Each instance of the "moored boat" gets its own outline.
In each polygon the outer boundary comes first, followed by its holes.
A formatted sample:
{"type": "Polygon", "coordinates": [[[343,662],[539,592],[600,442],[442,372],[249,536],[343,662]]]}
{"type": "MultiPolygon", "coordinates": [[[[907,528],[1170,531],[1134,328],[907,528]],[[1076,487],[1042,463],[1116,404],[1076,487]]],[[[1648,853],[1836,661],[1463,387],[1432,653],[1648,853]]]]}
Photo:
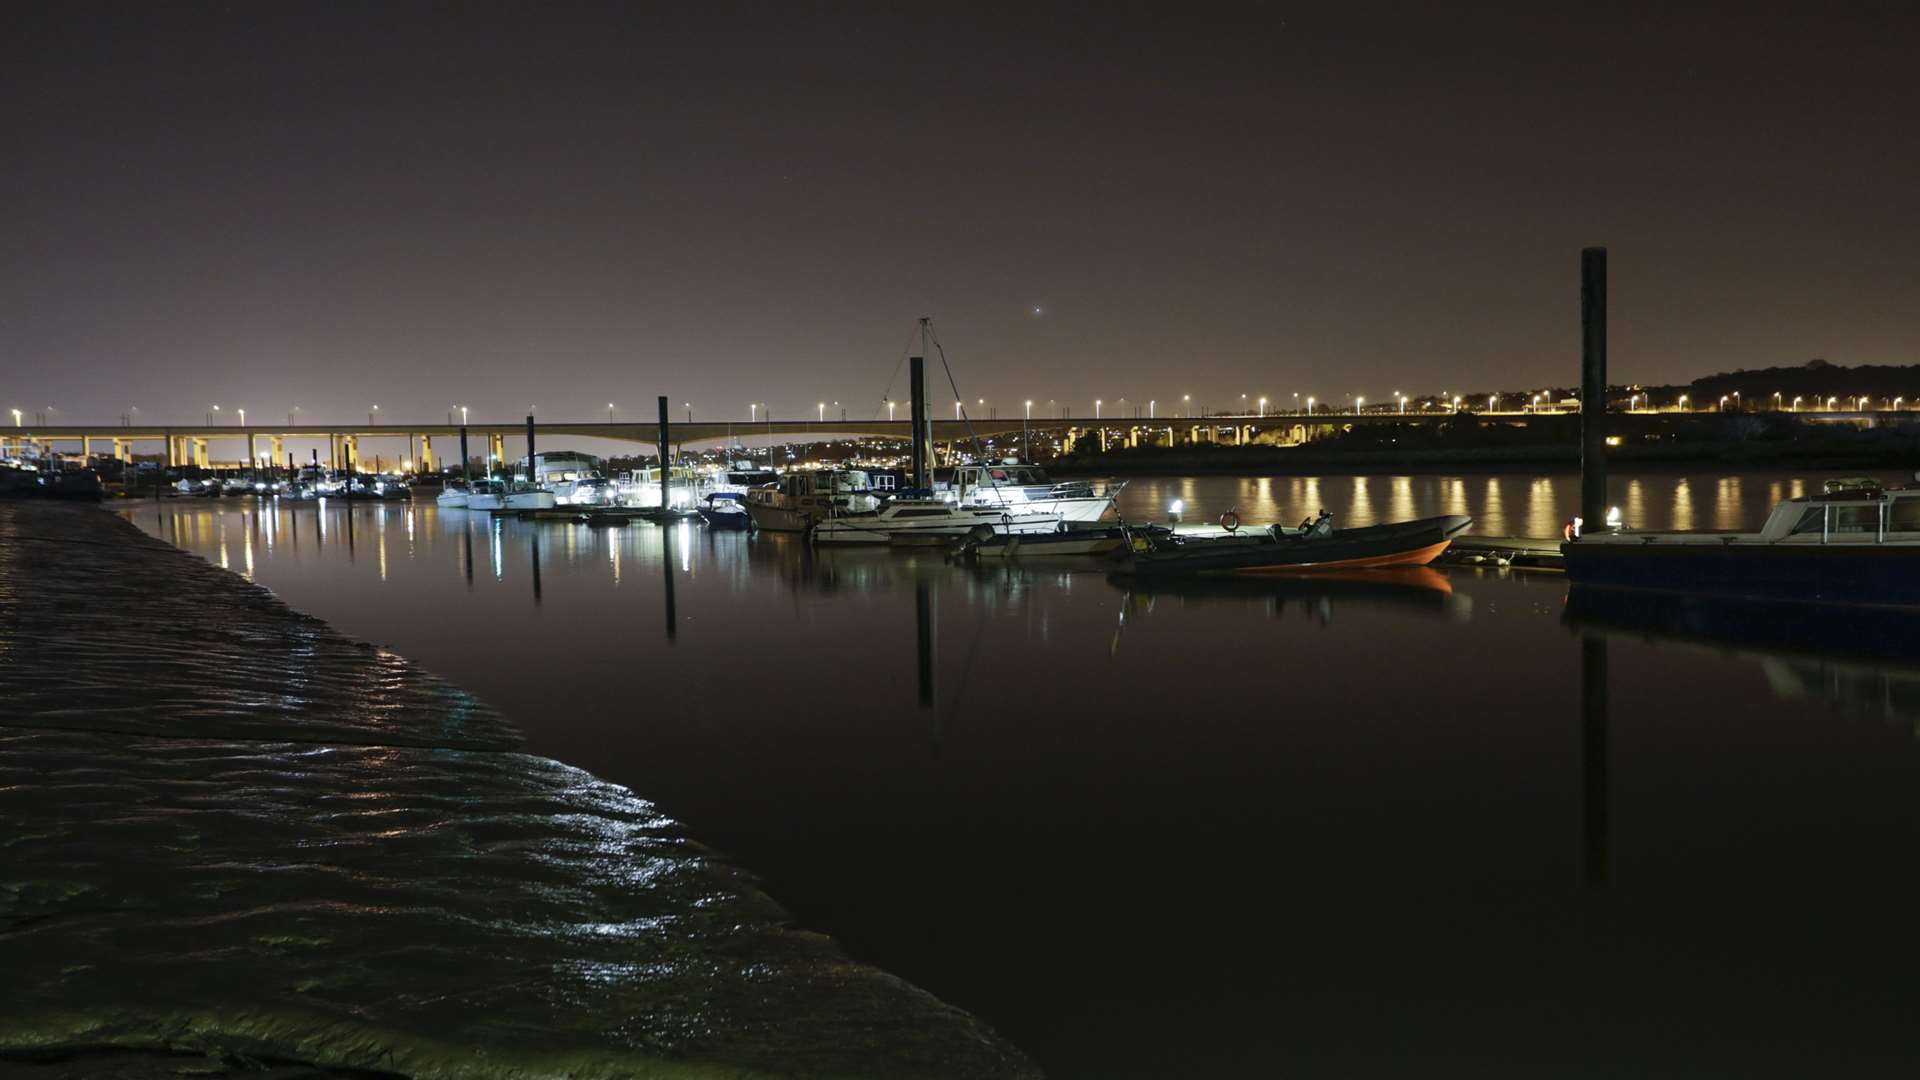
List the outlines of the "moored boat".
{"type": "Polygon", "coordinates": [[[446,484],[435,500],[438,507],[445,509],[464,509],[468,507],[469,492],[466,486],[456,481],[446,484]]]}
{"type": "Polygon", "coordinates": [[[751,518],[746,508],[744,495],[736,492],[716,492],[707,494],[704,505],[698,512],[708,526],[718,529],[746,530],[751,528],[751,518]]]}
{"type": "Polygon", "coordinates": [[[1020,512],[1043,511],[1055,513],[1067,522],[1090,523],[1106,520],[1115,513],[1115,496],[1125,482],[1082,480],[1052,481],[1042,468],[1010,458],[994,463],[957,466],[947,493],[962,507],[1020,512]]]}
{"type": "Polygon", "coordinates": [[[1072,521],[1066,521],[1058,531],[1043,533],[1013,533],[995,532],[988,536],[968,539],[955,552],[960,558],[1015,559],[1024,557],[1105,555],[1121,551],[1128,546],[1130,537],[1160,537],[1172,534],[1165,526],[1146,525],[1125,527],[1118,525],[1094,528],[1074,528],[1072,521]]]}
{"type": "Polygon", "coordinates": [[[811,533],[816,543],[829,544],[845,543],[894,544],[932,538],[960,539],[980,530],[1005,534],[1057,533],[1061,520],[1057,514],[1042,512],[1014,512],[964,508],[941,499],[895,499],[874,512],[835,514],[816,524],[811,533]]]}
{"type": "Polygon", "coordinates": [[[747,491],[747,507],[756,528],[769,531],[802,532],[836,514],[858,514],[874,511],[877,506],[866,473],[856,470],[800,470],[784,474],[777,485],[754,488],[747,491]]]}
{"type": "Polygon", "coordinates": [[[1758,533],[1605,531],[1588,533],[1561,545],[1567,573],[1576,584],[1766,596],[1865,604],[1920,604],[1920,577],[1910,571],[1920,567],[1920,484],[1889,488],[1874,479],[1829,480],[1822,493],[1781,500],[1758,533]]]}
{"type": "Polygon", "coordinates": [[[1471,517],[1447,515],[1407,521],[1347,529],[1322,528],[1288,529],[1277,526],[1223,537],[1198,537],[1178,534],[1139,544],[1114,572],[1138,576],[1232,576],[1298,573],[1405,566],[1423,566],[1440,557],[1454,537],[1471,525],[1471,517]]]}
{"type": "Polygon", "coordinates": [[[505,496],[503,485],[498,480],[490,479],[472,481],[468,492],[467,509],[479,511],[490,511],[503,509],[505,496]]]}

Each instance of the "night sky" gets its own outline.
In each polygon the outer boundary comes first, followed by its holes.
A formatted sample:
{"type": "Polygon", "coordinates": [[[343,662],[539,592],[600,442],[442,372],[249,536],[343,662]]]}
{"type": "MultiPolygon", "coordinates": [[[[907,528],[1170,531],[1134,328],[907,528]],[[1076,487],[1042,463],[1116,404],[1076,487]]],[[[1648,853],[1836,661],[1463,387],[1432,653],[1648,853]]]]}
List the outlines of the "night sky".
{"type": "Polygon", "coordinates": [[[196,423],[211,402],[272,417],[440,416],[456,401],[487,417],[604,418],[609,399],[637,418],[661,392],[715,420],[768,400],[783,419],[838,399],[855,417],[876,412],[919,315],[933,315],[965,393],[1016,410],[1021,399],[1202,401],[1507,388],[1577,380],[1579,247],[1611,248],[1615,379],[1669,382],[1741,365],[1919,362],[1920,18],[1913,5],[1704,8],[1538,5],[1012,6],[935,14],[849,6],[256,5],[9,4],[0,27],[0,99],[7,161],[0,174],[0,405],[106,424],[138,405],[141,417],[196,423]]]}

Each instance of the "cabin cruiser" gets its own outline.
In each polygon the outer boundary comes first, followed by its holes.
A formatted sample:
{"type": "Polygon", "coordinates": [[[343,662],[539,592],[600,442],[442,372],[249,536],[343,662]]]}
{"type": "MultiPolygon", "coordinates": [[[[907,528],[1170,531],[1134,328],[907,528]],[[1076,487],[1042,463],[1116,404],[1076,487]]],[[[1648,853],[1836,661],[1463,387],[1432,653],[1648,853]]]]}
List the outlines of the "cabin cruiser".
{"type": "Polygon", "coordinates": [[[861,513],[835,513],[815,525],[811,533],[816,543],[901,543],[923,538],[961,539],[970,536],[981,538],[997,533],[1016,534],[1057,532],[1063,522],[1057,513],[1038,511],[1014,511],[963,507],[942,499],[903,498],[890,500],[878,510],[861,513]]]}
{"type": "Polygon", "coordinates": [[[469,492],[466,485],[456,481],[445,483],[442,490],[436,497],[436,504],[441,508],[459,508],[464,509],[468,507],[469,492]]]}
{"type": "Polygon", "coordinates": [[[1641,532],[1610,524],[1605,530],[1579,532],[1570,524],[1571,539],[1561,546],[1567,574],[1575,584],[1775,596],[1865,604],[1920,603],[1920,576],[1911,572],[1920,565],[1920,482],[1890,488],[1869,477],[1829,480],[1821,493],[1781,500],[1758,533],[1694,532],[1641,532]]]}
{"type": "MultiPolygon", "coordinates": [[[[663,505],[660,468],[655,466],[625,472],[616,483],[614,499],[616,505],[639,508],[658,508],[663,505]]],[[[707,478],[697,470],[686,466],[673,466],[668,474],[669,493],[668,508],[692,509],[710,488],[707,478]]]]}
{"type": "Polygon", "coordinates": [[[558,481],[551,485],[556,503],[563,505],[590,506],[611,504],[616,496],[613,482],[595,473],[589,476],[558,481]]]}
{"type": "Polygon", "coordinates": [[[832,515],[870,513],[877,509],[878,503],[872,493],[867,475],[859,470],[824,469],[792,471],[782,476],[778,484],[751,489],[747,493],[747,507],[755,528],[768,531],[803,532],[832,515]]]}
{"type": "Polygon", "coordinates": [[[751,528],[751,518],[746,507],[744,494],[737,492],[712,492],[705,497],[704,504],[699,511],[700,516],[709,526],[717,529],[746,530],[751,528]]]}
{"type": "Polygon", "coordinates": [[[466,504],[469,510],[490,511],[505,509],[505,494],[504,485],[496,479],[489,478],[472,481],[469,487],[466,504]]]}
{"type": "Polygon", "coordinates": [[[946,494],[963,507],[1052,512],[1068,522],[1100,522],[1114,515],[1115,496],[1124,482],[1081,480],[1054,482],[1041,468],[1009,458],[1001,462],[957,466],[946,494]]]}
{"type": "Polygon", "coordinates": [[[555,493],[551,489],[523,480],[517,480],[507,487],[502,499],[503,508],[510,511],[554,509],[557,505],[555,493]]]}

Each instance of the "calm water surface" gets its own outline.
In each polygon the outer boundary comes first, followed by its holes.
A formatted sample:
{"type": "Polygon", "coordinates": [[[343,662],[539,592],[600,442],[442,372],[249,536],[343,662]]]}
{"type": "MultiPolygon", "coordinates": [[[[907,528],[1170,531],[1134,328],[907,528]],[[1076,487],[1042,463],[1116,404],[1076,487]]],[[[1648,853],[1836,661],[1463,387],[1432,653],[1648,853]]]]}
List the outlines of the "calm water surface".
{"type": "MultiPolygon", "coordinates": [[[[1920,907],[1920,634],[1904,615],[1808,616],[1790,609],[1574,596],[1560,576],[1434,569],[1300,582],[1129,589],[1084,560],[986,569],[947,565],[935,552],[809,550],[791,537],[497,521],[422,505],[272,507],[180,500],[129,511],[139,525],[270,587],[296,607],[418,660],[495,703],[528,733],[530,747],[629,786],[761,878],[801,924],[833,934],[853,952],[983,1017],[1058,1076],[1419,1075],[1910,1075],[1915,909],[1920,907]]],[[[1128,516],[1160,516],[1174,496],[1207,519],[1235,504],[1247,520],[1296,520],[1324,506],[1346,523],[1465,511],[1483,532],[1551,535],[1572,511],[1578,479],[1507,476],[1136,479],[1126,490],[1128,516]]],[[[1627,519],[1645,527],[1754,528],[1778,496],[1817,486],[1820,476],[1616,477],[1627,519]]]]}

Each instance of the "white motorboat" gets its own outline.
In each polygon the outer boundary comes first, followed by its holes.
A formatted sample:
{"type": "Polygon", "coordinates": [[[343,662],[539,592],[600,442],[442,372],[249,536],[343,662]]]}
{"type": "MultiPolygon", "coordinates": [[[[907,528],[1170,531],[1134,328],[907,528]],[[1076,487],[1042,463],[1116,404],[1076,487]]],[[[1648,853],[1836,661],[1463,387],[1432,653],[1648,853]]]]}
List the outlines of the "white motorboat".
{"type": "Polygon", "coordinates": [[[962,539],[971,536],[983,537],[994,534],[1034,534],[1058,532],[1062,519],[1057,513],[1040,511],[1017,512],[967,508],[942,499],[895,499],[874,512],[835,514],[817,523],[811,531],[814,541],[821,544],[854,543],[896,544],[926,538],[962,539]]]}
{"type": "Polygon", "coordinates": [[[523,481],[516,481],[508,488],[503,497],[503,508],[510,511],[554,509],[557,505],[554,490],[523,481]]]}
{"type": "Polygon", "coordinates": [[[478,511],[482,510],[489,511],[505,509],[505,494],[504,487],[497,479],[473,480],[468,492],[467,509],[478,511]]]}
{"type": "MultiPolygon", "coordinates": [[[[655,465],[624,473],[616,483],[614,499],[616,505],[639,508],[660,508],[663,504],[661,470],[655,465]]],[[[669,495],[666,503],[670,508],[693,509],[712,488],[710,480],[699,471],[688,466],[672,466],[668,477],[669,495]]]]}
{"type": "Polygon", "coordinates": [[[561,505],[590,506],[611,504],[616,497],[613,482],[595,473],[591,476],[562,480],[553,484],[552,489],[556,502],[561,505]]]}
{"type": "Polygon", "coordinates": [[[875,511],[878,504],[872,493],[868,475],[858,470],[824,469],[793,471],[782,476],[778,484],[750,489],[747,493],[747,509],[756,528],[767,531],[802,532],[836,514],[860,514],[875,511]]]}
{"type": "Polygon", "coordinates": [[[437,506],[444,509],[451,509],[455,508],[464,509],[468,507],[469,493],[465,485],[454,483],[447,483],[436,497],[437,506]]]}
{"type": "Polygon", "coordinates": [[[1125,482],[1078,480],[1057,482],[1050,480],[1042,468],[1010,458],[1001,462],[957,466],[946,494],[962,507],[1020,512],[1043,511],[1055,513],[1065,521],[1077,523],[1101,522],[1115,515],[1115,496],[1125,482]]]}

